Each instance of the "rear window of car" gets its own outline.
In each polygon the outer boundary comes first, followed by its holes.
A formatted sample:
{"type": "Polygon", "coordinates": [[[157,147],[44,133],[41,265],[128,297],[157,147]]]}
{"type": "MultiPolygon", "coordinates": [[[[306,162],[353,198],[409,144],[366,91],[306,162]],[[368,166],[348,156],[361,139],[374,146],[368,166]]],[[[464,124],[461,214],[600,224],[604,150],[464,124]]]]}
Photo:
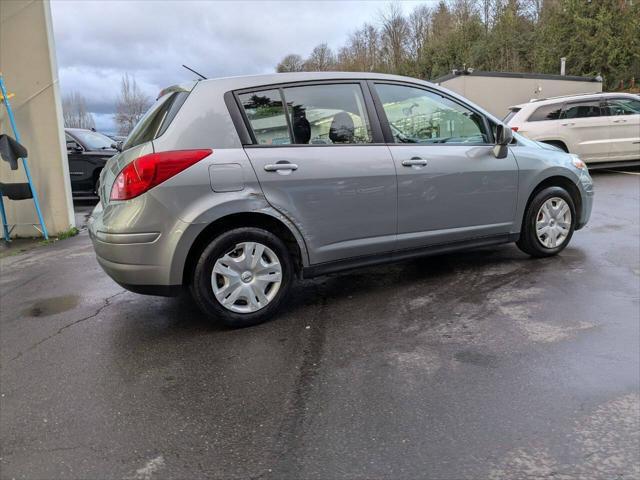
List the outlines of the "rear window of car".
{"type": "Polygon", "coordinates": [[[291,143],[288,122],[280,93],[281,92],[276,89],[261,91],[238,95],[254,134],[257,144],[282,145],[291,143]]]}
{"type": "Polygon", "coordinates": [[[582,102],[565,105],[563,109],[562,108],[561,118],[571,119],[576,118],[583,118],[596,117],[600,116],[601,111],[600,102],[598,101],[591,101],[587,102],[582,102]]]}
{"type": "Polygon", "coordinates": [[[507,123],[522,109],[520,108],[511,108],[508,114],[503,118],[503,122],[506,123],[507,123]]]}
{"type": "Polygon", "coordinates": [[[283,145],[294,144],[298,145],[357,144],[372,143],[372,134],[360,84],[356,83],[305,85],[286,87],[282,89],[272,89],[239,94],[238,98],[245,114],[257,145],[283,145]]]}
{"type": "Polygon", "coordinates": [[[527,120],[529,122],[555,120],[560,117],[561,109],[562,105],[558,104],[552,104],[550,105],[544,105],[535,110],[529,117],[527,120]]]}
{"type": "Polygon", "coordinates": [[[175,91],[166,94],[159,98],[138,122],[127,138],[123,146],[123,150],[125,150],[152,140],[158,137],[164,133],[183,104],[190,92],[182,91],[175,91]]]}

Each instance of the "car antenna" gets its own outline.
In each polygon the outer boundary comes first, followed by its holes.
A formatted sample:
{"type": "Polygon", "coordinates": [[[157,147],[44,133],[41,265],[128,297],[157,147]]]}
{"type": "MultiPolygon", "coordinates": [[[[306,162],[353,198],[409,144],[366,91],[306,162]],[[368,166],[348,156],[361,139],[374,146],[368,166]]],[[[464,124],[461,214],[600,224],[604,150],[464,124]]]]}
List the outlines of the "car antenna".
{"type": "Polygon", "coordinates": [[[183,64],[182,66],[186,69],[194,73],[200,77],[204,80],[205,80],[208,78],[193,69],[183,64]]]}

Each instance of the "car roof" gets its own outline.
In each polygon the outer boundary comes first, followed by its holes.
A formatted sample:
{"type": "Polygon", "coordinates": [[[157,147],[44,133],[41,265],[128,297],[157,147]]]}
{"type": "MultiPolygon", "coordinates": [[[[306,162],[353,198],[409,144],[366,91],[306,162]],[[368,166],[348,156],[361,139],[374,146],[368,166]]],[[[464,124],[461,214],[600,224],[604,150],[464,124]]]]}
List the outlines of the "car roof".
{"type": "Polygon", "coordinates": [[[292,72],[239,76],[225,77],[203,80],[197,83],[205,84],[216,83],[234,84],[233,89],[249,88],[273,84],[319,80],[347,80],[351,79],[356,80],[368,79],[373,80],[389,80],[415,82],[435,87],[432,83],[416,78],[396,75],[365,72],[320,71],[322,72],[292,72]]]}
{"type": "Polygon", "coordinates": [[[638,98],[638,96],[630,93],[622,92],[593,92],[591,93],[587,93],[571,95],[553,97],[542,99],[533,99],[526,103],[510,106],[509,109],[519,108],[524,109],[528,107],[535,108],[544,105],[556,104],[582,100],[588,100],[593,98],[622,97],[638,98]]]}
{"type": "Polygon", "coordinates": [[[324,71],[320,72],[292,72],[226,77],[196,81],[193,88],[210,87],[214,88],[221,92],[266,87],[273,85],[302,82],[341,80],[381,80],[411,83],[428,87],[434,90],[440,91],[471,106],[495,122],[501,122],[497,117],[465,97],[442,86],[414,77],[368,72],[355,72],[324,71]]]}

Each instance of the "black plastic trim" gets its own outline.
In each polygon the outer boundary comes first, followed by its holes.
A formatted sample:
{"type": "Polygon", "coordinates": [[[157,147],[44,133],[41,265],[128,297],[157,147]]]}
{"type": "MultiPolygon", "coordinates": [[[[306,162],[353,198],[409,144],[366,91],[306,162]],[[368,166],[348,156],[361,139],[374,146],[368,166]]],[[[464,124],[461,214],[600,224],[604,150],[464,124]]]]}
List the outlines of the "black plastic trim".
{"type": "Polygon", "coordinates": [[[225,92],[223,97],[233,123],[241,143],[243,144],[252,142],[252,137],[246,126],[241,112],[241,108],[238,103],[237,100],[232,91],[225,92]]]}
{"type": "Polygon", "coordinates": [[[618,168],[635,167],[640,166],[640,157],[639,159],[625,160],[605,162],[587,163],[589,171],[605,169],[618,168]]]}
{"type": "Polygon", "coordinates": [[[135,285],[116,282],[121,286],[127,290],[138,294],[158,296],[169,297],[176,297],[183,293],[184,289],[183,285],[135,285]]]}
{"type": "Polygon", "coordinates": [[[413,249],[401,250],[380,254],[363,256],[323,263],[303,268],[302,273],[303,278],[311,278],[322,275],[350,270],[388,263],[396,262],[421,257],[446,253],[467,249],[513,242],[517,241],[520,235],[518,232],[514,234],[504,234],[481,237],[469,240],[448,243],[444,243],[413,249]]]}

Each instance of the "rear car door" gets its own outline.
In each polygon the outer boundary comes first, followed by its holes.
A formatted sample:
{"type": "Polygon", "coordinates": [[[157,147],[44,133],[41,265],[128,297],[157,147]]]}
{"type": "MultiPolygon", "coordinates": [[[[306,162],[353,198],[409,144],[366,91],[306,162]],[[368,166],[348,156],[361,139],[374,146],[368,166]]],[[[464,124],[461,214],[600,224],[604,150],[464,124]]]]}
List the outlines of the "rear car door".
{"type": "Polygon", "coordinates": [[[601,115],[601,99],[597,99],[569,102],[564,105],[560,117],[560,135],[567,139],[569,151],[578,155],[587,162],[602,161],[607,160],[610,150],[610,132],[608,119],[601,115]]]}
{"type": "Polygon", "coordinates": [[[631,160],[640,159],[640,99],[628,97],[622,97],[618,98],[607,98],[605,110],[607,115],[606,119],[609,125],[611,141],[611,147],[609,157],[610,160],[631,160]]]}
{"type": "Polygon", "coordinates": [[[484,116],[450,97],[422,86],[381,82],[376,82],[372,86],[376,103],[398,174],[398,249],[406,249],[495,235],[507,234],[512,231],[517,200],[518,166],[512,153],[501,159],[495,158],[491,131],[484,116]]]}
{"type": "Polygon", "coordinates": [[[253,144],[244,147],[253,166],[267,201],[296,225],[305,239],[312,264],[392,251],[395,242],[397,213],[396,208],[397,188],[395,167],[388,149],[383,143],[379,125],[371,122],[372,102],[361,82],[296,84],[262,90],[237,92],[236,97],[251,132],[253,144]]]}

